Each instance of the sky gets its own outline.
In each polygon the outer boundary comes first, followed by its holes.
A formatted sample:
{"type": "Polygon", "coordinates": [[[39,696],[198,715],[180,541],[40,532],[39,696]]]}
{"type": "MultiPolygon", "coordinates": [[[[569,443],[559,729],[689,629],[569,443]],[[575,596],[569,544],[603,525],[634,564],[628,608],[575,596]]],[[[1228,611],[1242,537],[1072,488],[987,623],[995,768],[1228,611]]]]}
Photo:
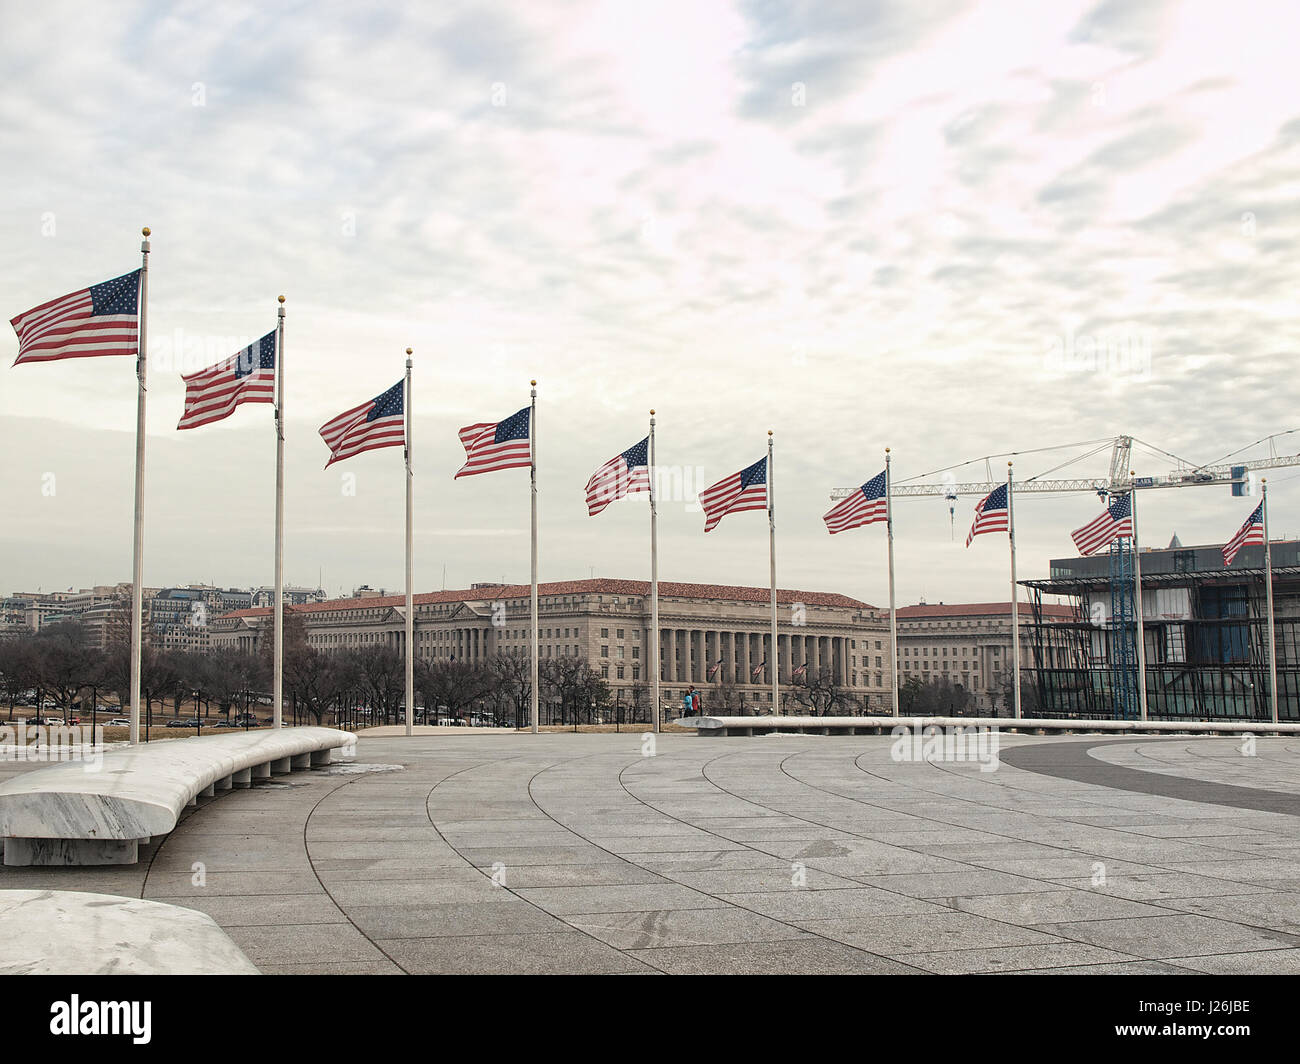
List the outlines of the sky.
{"type": "MultiPolygon", "coordinates": [[[[780,2],[295,3],[0,3],[1,310],[6,320],[50,298],[137,268],[141,226],[150,226],[145,584],[266,585],[273,579],[274,433],[269,406],[245,406],[220,424],[178,433],[184,373],[220,360],[275,327],[276,295],[286,295],[286,581],[338,591],[404,586],[402,451],[371,451],[330,468],[318,427],[397,382],[414,348],[415,590],[529,579],[528,471],[451,480],[463,457],[456,430],[516,413],[537,378],[540,579],[649,578],[649,516],[644,494],[587,517],[583,487],[598,465],[644,438],[653,407],[664,490],[658,528],[661,579],[766,586],[768,528],[763,513],[734,514],[705,536],[695,492],[761,458],[774,432],[778,584],[888,603],[885,535],[879,525],[827,537],[829,491],[869,480],[890,446],[895,481],[1002,479],[1010,451],[1021,479],[1101,449],[1054,475],[1106,476],[1109,436],[1133,434],[1139,475],[1169,473],[1173,455],[1203,464],[1297,426],[1294,361],[1300,341],[1300,82],[1293,53],[1300,11],[1290,0],[780,2]]],[[[10,329],[0,344],[0,593],[130,580],[136,389],[132,360],[110,357],[11,367],[18,343],[10,329]]],[[[1006,600],[1009,577],[1005,536],[964,543],[977,496],[896,501],[897,602],[1006,600]]],[[[1218,487],[1142,493],[1142,543],[1223,543],[1254,506],[1218,487]]],[[[1049,559],[1075,554],[1068,533],[1101,511],[1095,495],[1017,496],[1019,577],[1045,577],[1049,559]]],[[[1273,536],[1300,534],[1300,468],[1269,477],[1273,536]]],[[[1278,454],[1300,451],[1300,432],[1277,441],[1278,454]]]]}

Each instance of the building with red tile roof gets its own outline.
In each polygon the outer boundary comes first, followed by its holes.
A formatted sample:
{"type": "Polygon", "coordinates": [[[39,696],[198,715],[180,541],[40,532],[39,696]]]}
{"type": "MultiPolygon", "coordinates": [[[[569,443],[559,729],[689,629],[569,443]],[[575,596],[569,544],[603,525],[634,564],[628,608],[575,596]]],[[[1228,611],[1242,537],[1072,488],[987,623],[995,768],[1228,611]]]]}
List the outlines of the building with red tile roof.
{"type": "MultiPolygon", "coordinates": [[[[751,710],[770,711],[772,664],[784,686],[798,667],[832,676],[866,708],[883,709],[891,702],[887,647],[888,611],[839,593],[778,589],[778,646],[776,656],[771,651],[769,588],[660,581],[661,673],[665,699],[675,699],[689,685],[743,699],[751,710]]],[[[649,684],[650,582],[601,578],[539,584],[539,645],[541,657],[584,657],[608,679],[616,697],[630,700],[634,687],[649,684]]],[[[480,661],[499,652],[529,653],[529,585],[475,584],[471,588],[421,593],[413,596],[418,659],[480,661]]],[[[304,620],[308,645],[326,651],[381,644],[403,647],[405,595],[371,595],[295,605],[291,611],[304,620]]],[[[269,624],[270,608],[254,608],[226,613],[212,620],[212,646],[256,651],[269,624]]]]}

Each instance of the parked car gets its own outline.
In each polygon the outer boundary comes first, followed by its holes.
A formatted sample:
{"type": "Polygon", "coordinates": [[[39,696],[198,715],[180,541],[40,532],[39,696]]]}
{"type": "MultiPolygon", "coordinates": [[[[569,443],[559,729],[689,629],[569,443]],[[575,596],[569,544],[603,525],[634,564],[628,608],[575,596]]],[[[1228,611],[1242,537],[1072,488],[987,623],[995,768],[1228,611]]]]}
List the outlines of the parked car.
{"type": "Polygon", "coordinates": [[[60,727],[64,726],[64,722],[61,718],[50,716],[39,718],[40,725],[48,727],[60,727]]]}
{"type": "Polygon", "coordinates": [[[172,728],[185,728],[192,727],[189,721],[180,719],[175,719],[167,722],[165,727],[172,728]]]}
{"type": "Polygon", "coordinates": [[[131,722],[128,718],[118,717],[107,721],[106,726],[117,727],[129,727],[131,722]]]}

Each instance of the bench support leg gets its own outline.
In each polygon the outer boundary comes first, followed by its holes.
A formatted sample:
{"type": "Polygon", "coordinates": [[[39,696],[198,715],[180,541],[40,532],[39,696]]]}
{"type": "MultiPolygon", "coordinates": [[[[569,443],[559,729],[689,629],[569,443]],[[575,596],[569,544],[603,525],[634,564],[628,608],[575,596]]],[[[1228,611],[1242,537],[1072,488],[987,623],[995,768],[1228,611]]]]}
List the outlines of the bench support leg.
{"type": "Polygon", "coordinates": [[[332,760],[332,750],[328,749],[311,751],[311,766],[320,766],[329,765],[332,760]]]}
{"type": "Polygon", "coordinates": [[[134,864],[138,859],[138,840],[60,839],[27,839],[7,838],[4,847],[4,865],[9,866],[56,866],[134,864]]]}
{"type": "Polygon", "coordinates": [[[270,779],[271,775],[271,765],[269,762],[261,765],[254,766],[250,769],[253,781],[270,779]]]}
{"type": "Polygon", "coordinates": [[[210,798],[215,796],[215,784],[211,784],[206,787],[200,792],[200,796],[210,798]]]}
{"type": "Polygon", "coordinates": [[[307,753],[291,755],[291,766],[293,770],[310,769],[311,761],[311,756],[309,752],[307,753]]]}
{"type": "Polygon", "coordinates": [[[291,771],[291,757],[286,757],[272,761],[270,767],[272,773],[279,775],[289,774],[291,771]]]}
{"type": "Polygon", "coordinates": [[[217,793],[231,790],[235,784],[232,776],[227,776],[215,782],[214,789],[217,793]]]}
{"type": "Polygon", "coordinates": [[[234,788],[247,788],[251,786],[251,769],[246,769],[235,770],[232,776],[232,780],[234,788]]]}

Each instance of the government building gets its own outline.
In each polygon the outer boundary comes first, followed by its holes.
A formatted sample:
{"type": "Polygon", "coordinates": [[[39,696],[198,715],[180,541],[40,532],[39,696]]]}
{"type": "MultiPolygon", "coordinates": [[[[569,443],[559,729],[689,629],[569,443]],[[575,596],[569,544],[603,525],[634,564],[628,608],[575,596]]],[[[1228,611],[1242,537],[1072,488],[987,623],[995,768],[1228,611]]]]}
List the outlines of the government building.
{"type": "MultiPolygon", "coordinates": [[[[899,669],[903,681],[912,677],[924,683],[946,680],[972,693],[976,709],[994,712],[1000,707],[1010,711],[1013,655],[1012,604],[1008,601],[991,603],[920,604],[897,609],[899,669]]],[[[1032,634],[1036,617],[1033,604],[1024,601],[1019,607],[1021,669],[1034,666],[1032,634]]],[[[1074,606],[1040,603],[1038,617],[1065,624],[1077,620],[1078,612],[1074,606]]],[[[1022,672],[1022,686],[1030,683],[1026,674],[1022,672]]]]}
{"type": "MultiPolygon", "coordinates": [[[[742,701],[750,712],[771,712],[771,667],[776,667],[783,690],[809,676],[842,689],[844,696],[873,711],[891,704],[887,611],[837,593],[778,590],[778,647],[771,653],[770,589],[659,582],[661,670],[664,701],[678,700],[690,684],[700,688],[707,708],[711,690],[742,701]]],[[[606,678],[616,699],[629,702],[633,687],[649,684],[650,588],[648,581],[594,579],[539,584],[540,658],[584,658],[606,678]]],[[[499,652],[529,654],[530,586],[477,583],[468,589],[414,595],[414,627],[418,658],[428,661],[483,661],[499,652]]],[[[359,597],[313,602],[291,608],[304,621],[307,645],[325,652],[381,644],[404,649],[405,597],[364,593],[359,597]]],[[[270,608],[249,608],[212,618],[210,646],[254,652],[269,635],[270,608]]],[[[780,709],[794,712],[793,702],[780,709]]]]}

